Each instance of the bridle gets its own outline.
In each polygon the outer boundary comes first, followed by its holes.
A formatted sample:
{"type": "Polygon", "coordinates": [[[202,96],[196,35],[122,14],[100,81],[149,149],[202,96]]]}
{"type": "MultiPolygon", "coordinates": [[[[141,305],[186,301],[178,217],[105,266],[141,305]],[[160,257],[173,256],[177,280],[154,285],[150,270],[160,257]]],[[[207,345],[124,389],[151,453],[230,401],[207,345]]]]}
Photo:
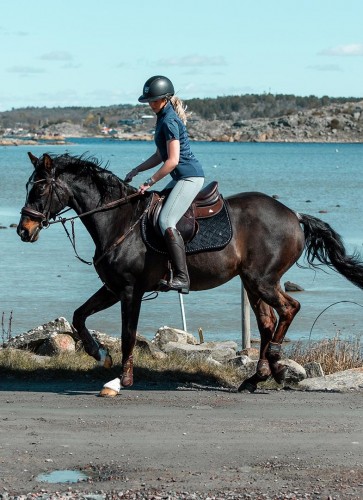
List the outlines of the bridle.
{"type": "Polygon", "coordinates": [[[130,199],[140,196],[139,192],[128,195],[96,208],[68,218],[60,217],[72,208],[68,208],[52,216],[50,214],[53,195],[55,193],[60,202],[60,199],[56,189],[58,185],[56,180],[53,176],[50,180],[45,178],[35,181],[28,181],[32,184],[41,183],[46,183],[50,185],[50,190],[47,201],[45,205],[47,207],[44,213],[26,206],[22,207],[21,211],[21,215],[37,220],[41,229],[50,227],[51,224],[62,223],[64,229],[73,247],[76,256],[80,261],[89,265],[93,264],[96,266],[104,256],[122,242],[126,237],[136,226],[144,215],[150,208],[149,204],[134,224],[129,228],[127,232],[111,245],[96,261],[92,262],[86,261],[79,256],[76,249],[74,225],[75,219],[80,218],[79,219],[96,213],[106,211],[128,203],[130,199]],[[72,237],[70,234],[64,223],[70,221],[72,226],[72,237]],[[52,222],[50,219],[52,217],[52,222]]]}

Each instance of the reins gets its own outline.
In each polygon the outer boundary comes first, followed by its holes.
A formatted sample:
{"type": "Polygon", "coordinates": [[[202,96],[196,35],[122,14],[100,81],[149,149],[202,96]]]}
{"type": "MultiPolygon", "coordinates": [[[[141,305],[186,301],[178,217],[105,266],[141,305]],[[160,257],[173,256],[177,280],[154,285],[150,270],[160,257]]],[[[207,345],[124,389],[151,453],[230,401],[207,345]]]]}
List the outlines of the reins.
{"type": "Polygon", "coordinates": [[[141,195],[137,192],[114,201],[83,213],[70,217],[60,217],[61,214],[67,212],[69,208],[57,215],[58,220],[49,221],[48,217],[42,213],[29,207],[23,207],[21,211],[21,215],[29,216],[36,219],[39,219],[42,226],[42,228],[48,228],[51,224],[61,223],[72,246],[76,256],[80,261],[88,265],[92,265],[96,266],[104,257],[109,252],[115,248],[132,232],[143,216],[149,209],[150,205],[148,205],[136,222],[130,227],[126,233],[119,238],[97,259],[93,262],[87,261],[80,257],[77,251],[76,246],[74,224],[75,219],[79,218],[79,219],[96,213],[109,210],[126,203],[132,198],[141,195]],[[71,222],[72,230],[72,234],[71,236],[65,224],[70,221],[71,222]]]}
{"type": "MultiPolygon", "coordinates": [[[[82,218],[86,216],[91,215],[98,212],[106,211],[110,209],[114,208],[120,205],[128,203],[129,199],[140,196],[140,192],[135,193],[127,196],[114,201],[91,210],[78,215],[66,218],[60,218],[56,220],[48,222],[48,225],[55,224],[60,222],[63,223],[74,220],[78,218],[82,218]]],[[[58,216],[59,217],[60,213],[58,216]]]]}

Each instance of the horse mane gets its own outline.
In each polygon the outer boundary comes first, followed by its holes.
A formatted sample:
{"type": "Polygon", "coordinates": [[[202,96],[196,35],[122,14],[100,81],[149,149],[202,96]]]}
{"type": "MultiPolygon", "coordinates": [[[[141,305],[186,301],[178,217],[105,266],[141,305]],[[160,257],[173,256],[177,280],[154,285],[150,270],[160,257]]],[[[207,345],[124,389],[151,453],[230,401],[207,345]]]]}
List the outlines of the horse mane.
{"type": "Polygon", "coordinates": [[[121,197],[126,196],[136,191],[136,188],[128,185],[115,174],[108,169],[109,161],[104,166],[102,161],[91,155],[84,153],[78,156],[67,153],[58,155],[47,153],[52,158],[57,174],[70,172],[74,174],[79,178],[83,178],[95,184],[99,191],[102,200],[110,197],[115,194],[115,189],[121,197]]]}

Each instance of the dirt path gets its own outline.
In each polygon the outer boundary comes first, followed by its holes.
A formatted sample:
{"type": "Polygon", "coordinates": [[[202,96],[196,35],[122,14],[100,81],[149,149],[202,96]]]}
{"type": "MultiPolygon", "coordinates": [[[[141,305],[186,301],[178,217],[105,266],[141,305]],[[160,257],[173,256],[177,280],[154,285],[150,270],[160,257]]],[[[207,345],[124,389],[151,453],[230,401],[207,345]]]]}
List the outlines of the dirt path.
{"type": "Polygon", "coordinates": [[[56,498],[51,492],[58,492],[58,498],[85,498],[86,493],[96,500],[103,498],[124,498],[193,498],[248,498],[363,498],[363,391],[336,393],[274,391],[243,394],[208,388],[203,390],[137,385],[114,399],[97,398],[100,382],[37,382],[25,384],[16,380],[1,380],[0,385],[0,498],[8,498],[33,492],[44,498],[56,498]],[[89,481],[75,484],[50,484],[36,481],[37,474],[64,469],[82,470],[90,477],[89,481]]]}

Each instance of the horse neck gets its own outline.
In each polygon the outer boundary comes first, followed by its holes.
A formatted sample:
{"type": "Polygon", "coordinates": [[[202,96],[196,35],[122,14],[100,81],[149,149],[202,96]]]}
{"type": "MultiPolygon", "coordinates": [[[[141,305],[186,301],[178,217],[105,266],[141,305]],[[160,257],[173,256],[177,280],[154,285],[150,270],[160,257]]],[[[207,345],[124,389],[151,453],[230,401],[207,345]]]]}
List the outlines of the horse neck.
{"type": "MultiPolygon", "coordinates": [[[[72,195],[69,206],[79,215],[101,208],[114,201],[124,199],[126,200],[127,196],[135,192],[133,188],[128,187],[119,180],[115,176],[110,178],[110,190],[107,196],[102,197],[100,190],[95,182],[87,181],[74,175],[67,178],[67,183],[70,188],[72,195]]],[[[98,248],[105,248],[114,240],[115,231],[123,233],[127,228],[133,213],[132,203],[125,203],[116,208],[103,211],[101,210],[80,219],[81,220],[98,248]]],[[[106,175],[110,176],[110,172],[106,175]]]]}

